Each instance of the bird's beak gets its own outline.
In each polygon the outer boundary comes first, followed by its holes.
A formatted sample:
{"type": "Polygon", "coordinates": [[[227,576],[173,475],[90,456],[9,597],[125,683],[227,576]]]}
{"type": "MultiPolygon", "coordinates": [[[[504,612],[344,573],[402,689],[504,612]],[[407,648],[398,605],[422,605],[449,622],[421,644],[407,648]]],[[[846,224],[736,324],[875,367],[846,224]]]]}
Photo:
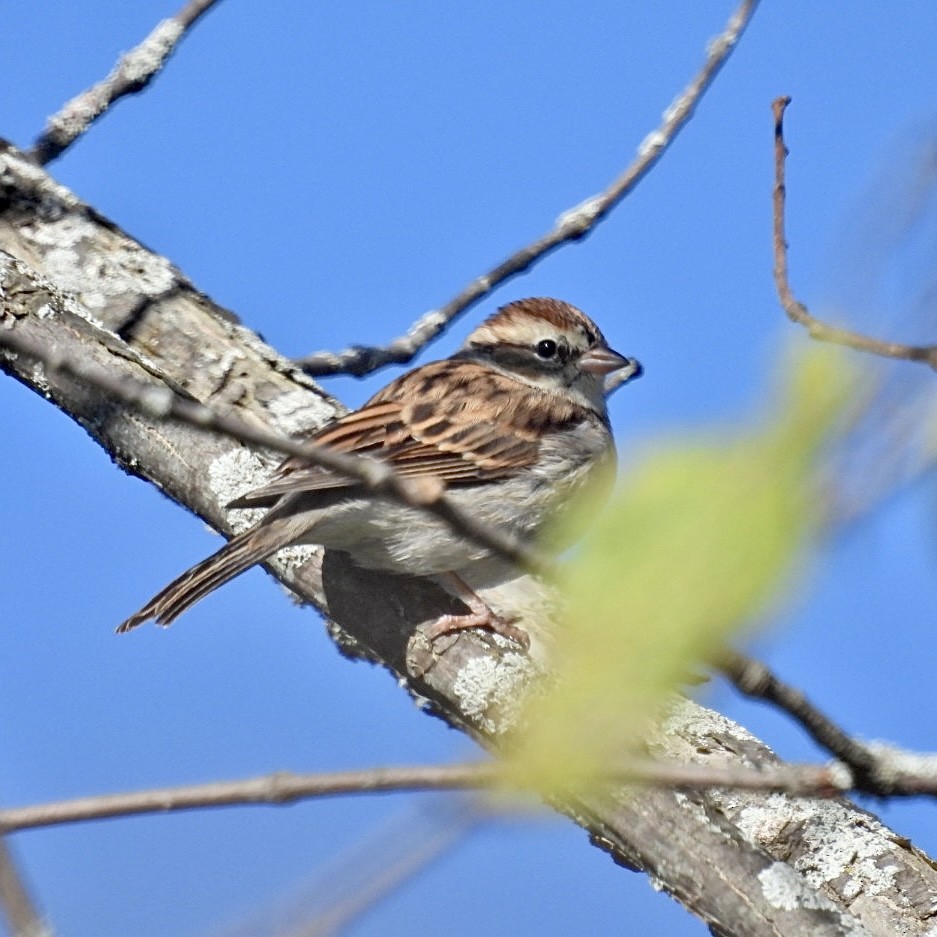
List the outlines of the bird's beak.
{"type": "Polygon", "coordinates": [[[631,372],[626,379],[632,379],[641,375],[642,367],[637,360],[628,358],[605,346],[598,345],[584,352],[578,363],[582,371],[599,376],[607,375],[625,368],[630,368],[631,372]]]}

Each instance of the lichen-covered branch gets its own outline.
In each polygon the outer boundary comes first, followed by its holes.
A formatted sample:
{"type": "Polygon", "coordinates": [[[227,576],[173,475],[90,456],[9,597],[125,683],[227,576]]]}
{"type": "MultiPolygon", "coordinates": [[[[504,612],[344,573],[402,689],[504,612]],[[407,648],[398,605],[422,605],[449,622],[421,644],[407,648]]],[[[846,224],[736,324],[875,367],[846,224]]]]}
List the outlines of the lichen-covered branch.
{"type": "Polygon", "coordinates": [[[120,98],[144,90],[162,69],[180,41],[190,29],[218,0],[189,0],[177,14],[161,21],[138,46],[121,56],[114,68],[105,78],[69,101],[54,115],[48,119],[46,126],[29,154],[39,164],[46,165],[59,156],[78,139],[120,98]]]}

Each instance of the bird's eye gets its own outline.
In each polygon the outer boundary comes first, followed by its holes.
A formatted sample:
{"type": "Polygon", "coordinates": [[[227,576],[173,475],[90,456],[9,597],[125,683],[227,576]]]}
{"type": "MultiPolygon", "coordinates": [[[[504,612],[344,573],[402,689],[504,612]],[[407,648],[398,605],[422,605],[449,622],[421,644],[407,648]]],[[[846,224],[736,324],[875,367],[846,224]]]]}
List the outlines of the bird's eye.
{"type": "Polygon", "coordinates": [[[538,356],[544,359],[548,359],[554,357],[557,351],[557,343],[550,339],[545,339],[538,342],[536,346],[536,352],[538,356]]]}

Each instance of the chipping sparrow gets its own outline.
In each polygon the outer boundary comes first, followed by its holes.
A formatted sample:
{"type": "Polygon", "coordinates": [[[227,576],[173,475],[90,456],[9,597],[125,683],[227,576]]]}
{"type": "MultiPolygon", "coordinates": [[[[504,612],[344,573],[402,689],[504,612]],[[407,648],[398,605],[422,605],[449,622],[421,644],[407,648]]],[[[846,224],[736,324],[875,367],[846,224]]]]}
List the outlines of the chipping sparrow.
{"type": "MultiPolygon", "coordinates": [[[[597,326],[577,308],[559,300],[533,297],[508,304],[480,325],[453,357],[418,367],[393,381],[361,407],[316,432],[311,440],[339,450],[382,458],[405,477],[435,476],[446,483],[448,495],[457,506],[491,526],[504,528],[526,541],[534,538],[547,522],[598,469],[614,465],[614,449],[603,393],[604,376],[626,368],[637,377],[641,365],[610,350],[597,326]]],[[[441,616],[428,630],[429,638],[470,627],[484,627],[527,644],[527,633],[494,613],[474,591],[519,575],[515,566],[485,548],[456,536],[443,520],[390,500],[362,493],[352,481],[293,457],[284,460],[268,483],[236,499],[228,507],[271,508],[259,522],[173,581],[117,629],[122,633],[151,618],[165,626],[214,589],[284,547],[295,544],[317,544],[345,552],[361,567],[432,578],[467,605],[469,614],[441,616]]]]}

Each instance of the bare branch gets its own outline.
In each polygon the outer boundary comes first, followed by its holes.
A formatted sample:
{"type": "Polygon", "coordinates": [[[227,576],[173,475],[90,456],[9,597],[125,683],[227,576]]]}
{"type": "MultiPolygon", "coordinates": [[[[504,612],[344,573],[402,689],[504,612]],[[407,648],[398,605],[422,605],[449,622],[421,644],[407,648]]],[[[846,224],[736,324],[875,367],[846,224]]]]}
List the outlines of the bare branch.
{"type": "Polygon", "coordinates": [[[426,790],[452,790],[493,786],[499,771],[494,765],[471,765],[391,767],[339,772],[300,774],[281,772],[249,779],[165,788],[118,794],[87,797],[32,806],[0,810],[0,832],[8,832],[97,819],[200,808],[239,805],[286,805],[302,799],[343,794],[355,794],[426,790]]]}
{"type": "Polygon", "coordinates": [[[882,797],[928,795],[937,797],[937,755],[904,751],[882,743],[864,743],[853,738],[808,700],[801,691],[782,681],[761,662],[734,652],[727,652],[717,667],[743,695],[773,704],[796,720],[816,743],[834,755],[853,774],[853,790],[882,797]]]}
{"type": "Polygon", "coordinates": [[[445,494],[445,483],[432,479],[410,479],[399,476],[385,463],[369,457],[346,454],[317,444],[294,441],[280,434],[222,413],[181,395],[165,384],[160,386],[145,384],[128,376],[116,375],[88,362],[70,358],[59,352],[53,352],[12,329],[0,329],[0,344],[41,362],[47,370],[72,375],[98,388],[111,400],[118,401],[156,419],[171,418],[203,429],[216,431],[234,439],[297,457],[358,481],[367,491],[388,496],[406,505],[429,512],[445,521],[456,533],[492,550],[531,572],[543,572],[551,568],[551,562],[536,550],[508,532],[487,525],[457,508],[445,494]]]}
{"type": "Polygon", "coordinates": [[[5,922],[11,937],[51,937],[53,931],[43,920],[31,897],[18,868],[8,842],[0,834],[0,920],[5,922]]]}
{"type": "Polygon", "coordinates": [[[739,653],[728,651],[717,665],[719,669],[741,693],[750,698],[762,700],[776,705],[799,723],[816,743],[845,763],[860,776],[865,777],[873,765],[873,760],[865,747],[851,739],[845,732],[810,702],[801,691],[783,682],[762,663],[739,653]]]}
{"type": "Polygon", "coordinates": [[[161,21],[141,43],[129,52],[122,55],[107,77],[69,101],[51,118],[29,154],[36,162],[45,165],[58,157],[81,136],[121,97],[142,92],[162,69],[180,41],[190,29],[219,0],[190,0],[177,14],[161,21]]]}
{"type": "MultiPolygon", "coordinates": [[[[446,766],[402,766],[338,772],[302,774],[283,772],[247,779],[87,797],[23,807],[0,809],[0,833],[99,819],[200,808],[239,805],[285,805],[301,800],[325,796],[430,790],[435,791],[505,787],[512,782],[502,769],[495,764],[459,764],[446,766]]],[[[798,795],[827,796],[850,789],[850,776],[838,766],[782,765],[761,770],[731,765],[724,766],[670,763],[660,760],[633,759],[607,775],[609,782],[630,782],[681,790],[693,790],[714,787],[761,791],[781,791],[798,795]]]]}
{"type": "Polygon", "coordinates": [[[785,232],[785,209],[786,195],[785,166],[788,153],[783,136],[783,121],[785,110],[791,101],[791,97],[778,97],[773,103],[775,143],[775,183],[773,193],[774,219],[773,231],[774,251],[774,277],[779,300],[785,312],[792,321],[805,327],[809,335],[815,339],[890,358],[922,362],[937,369],[937,345],[916,346],[884,341],[849,330],[831,326],[812,315],[804,304],[797,300],[790,287],[788,273],[788,248],[785,232]]]}
{"type": "Polygon", "coordinates": [[[470,283],[446,305],[425,314],[413,324],[407,333],[384,346],[353,346],[338,353],[321,351],[296,361],[309,375],[318,376],[345,373],[362,376],[387,365],[408,363],[426,345],[446,329],[454,319],[505,281],[525,271],[563,244],[582,239],[633,189],[658,161],[693,114],[697,105],[734,48],[753,15],[758,0],[744,0],[731,17],[722,33],[708,43],[706,61],[696,76],[666,109],[660,126],[647,135],[639,145],[637,157],[606,190],[590,197],[562,213],[551,230],[470,283]]]}

